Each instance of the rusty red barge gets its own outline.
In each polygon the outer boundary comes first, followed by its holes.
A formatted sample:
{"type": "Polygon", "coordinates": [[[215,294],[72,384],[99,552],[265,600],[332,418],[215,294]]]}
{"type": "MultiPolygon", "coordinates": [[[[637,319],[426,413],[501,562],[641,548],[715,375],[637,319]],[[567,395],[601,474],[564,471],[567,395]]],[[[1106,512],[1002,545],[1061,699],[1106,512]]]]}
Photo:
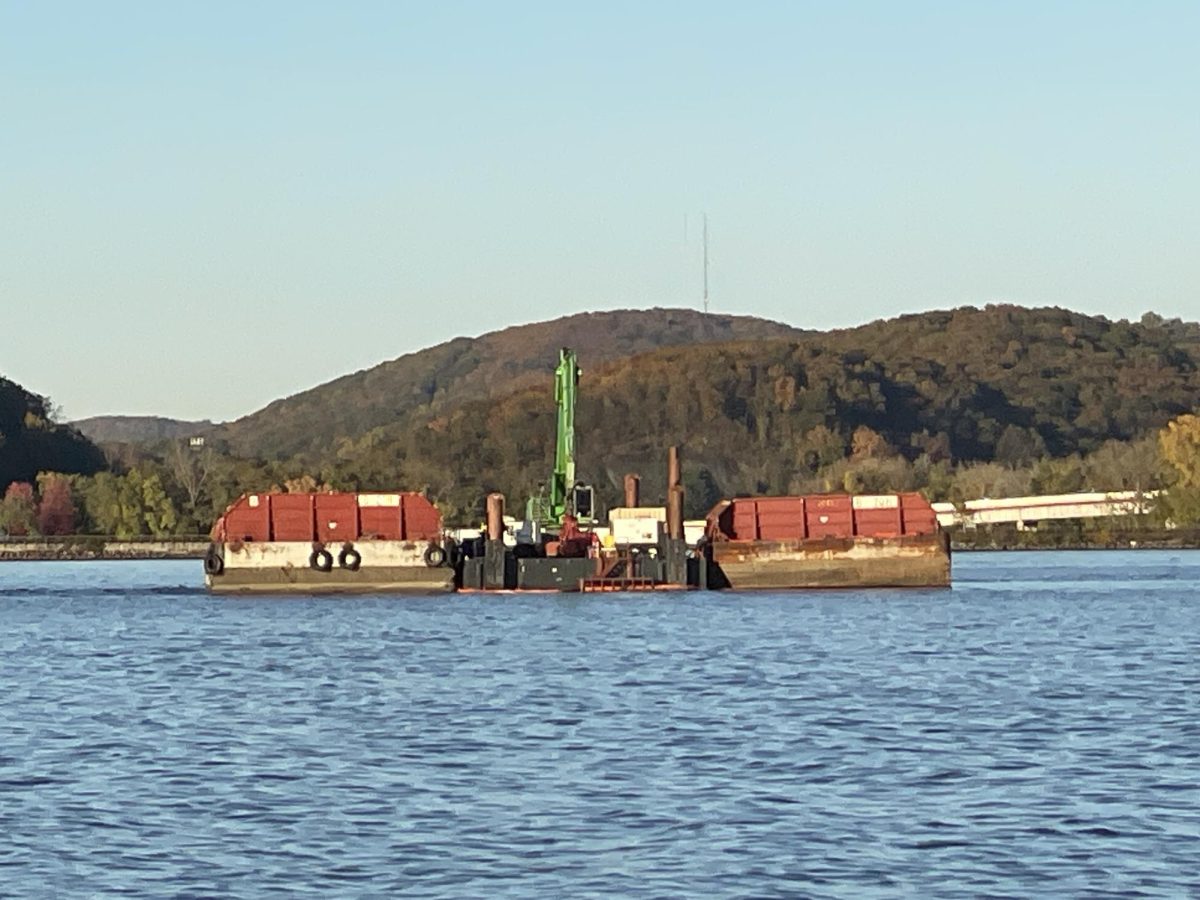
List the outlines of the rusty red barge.
{"type": "Polygon", "coordinates": [[[941,530],[931,504],[917,492],[879,495],[834,494],[785,497],[740,498],[720,503],[707,516],[706,531],[710,586],[737,589],[902,586],[949,586],[951,563],[948,535],[941,530]]]}
{"type": "Polygon", "coordinates": [[[455,588],[455,574],[446,546],[441,515],[425,497],[417,493],[330,493],[264,493],[243,495],[228,508],[213,528],[211,544],[204,561],[207,586],[213,591],[237,593],[356,592],[442,593],[455,588]]]}
{"type": "Polygon", "coordinates": [[[207,585],[221,593],[441,593],[453,591],[643,591],[673,589],[728,590],[781,590],[805,588],[945,586],[950,583],[950,545],[928,501],[914,493],[856,496],[846,494],[737,498],[719,503],[708,515],[699,538],[686,541],[682,512],[682,486],[674,485],[666,507],[638,507],[636,492],[614,511],[607,528],[580,529],[573,516],[561,532],[515,544],[504,522],[502,496],[488,496],[488,526],[478,539],[458,544],[445,530],[438,510],[423,495],[412,493],[250,494],[233,503],[216,525],[205,565],[207,585]]]}

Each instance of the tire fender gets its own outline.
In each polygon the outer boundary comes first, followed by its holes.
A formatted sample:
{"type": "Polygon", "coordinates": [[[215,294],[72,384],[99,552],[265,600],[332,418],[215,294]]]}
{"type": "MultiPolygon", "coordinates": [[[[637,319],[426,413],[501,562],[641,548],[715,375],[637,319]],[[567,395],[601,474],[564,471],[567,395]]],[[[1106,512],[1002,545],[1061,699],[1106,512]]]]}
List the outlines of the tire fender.
{"type": "Polygon", "coordinates": [[[309,566],[315,570],[322,572],[330,572],[333,567],[333,556],[328,550],[322,548],[318,549],[314,549],[309,558],[309,566]]]}
{"type": "Polygon", "coordinates": [[[347,544],[342,549],[338,556],[338,566],[349,571],[356,571],[360,568],[362,559],[361,554],[351,545],[347,544]]]}
{"type": "Polygon", "coordinates": [[[204,557],[204,570],[207,575],[214,576],[222,574],[224,567],[224,562],[223,557],[215,545],[210,545],[204,557]]]}

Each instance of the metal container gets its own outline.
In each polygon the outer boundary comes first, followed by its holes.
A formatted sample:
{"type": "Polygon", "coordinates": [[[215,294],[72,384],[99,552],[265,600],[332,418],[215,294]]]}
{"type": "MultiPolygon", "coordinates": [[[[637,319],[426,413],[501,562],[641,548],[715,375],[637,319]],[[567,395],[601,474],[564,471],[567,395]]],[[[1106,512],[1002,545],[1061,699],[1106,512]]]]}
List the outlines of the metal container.
{"type": "Polygon", "coordinates": [[[707,516],[705,556],[709,586],[739,589],[779,589],[813,587],[906,586],[944,586],[950,583],[951,571],[949,543],[930,504],[917,492],[880,495],[831,494],[782,497],[738,498],[719,503],[707,516]]]}

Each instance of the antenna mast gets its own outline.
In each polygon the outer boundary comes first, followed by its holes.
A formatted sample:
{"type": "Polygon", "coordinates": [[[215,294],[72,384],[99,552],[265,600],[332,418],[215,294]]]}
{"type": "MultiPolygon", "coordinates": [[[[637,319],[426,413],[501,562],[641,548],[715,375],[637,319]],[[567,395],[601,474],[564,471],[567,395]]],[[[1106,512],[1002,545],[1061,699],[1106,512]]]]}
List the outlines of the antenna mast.
{"type": "Polygon", "coordinates": [[[706,315],[709,311],[709,296],[708,273],[709,256],[708,255],[708,228],[707,213],[704,212],[702,233],[703,237],[703,310],[706,315]]]}

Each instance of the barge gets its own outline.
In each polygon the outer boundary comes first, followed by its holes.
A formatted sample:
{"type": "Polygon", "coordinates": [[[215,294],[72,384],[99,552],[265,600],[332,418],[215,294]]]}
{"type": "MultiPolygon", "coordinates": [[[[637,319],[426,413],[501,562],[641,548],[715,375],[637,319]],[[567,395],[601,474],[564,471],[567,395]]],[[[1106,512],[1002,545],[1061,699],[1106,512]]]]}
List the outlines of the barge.
{"type": "Polygon", "coordinates": [[[263,493],[243,495],[230,506],[215,524],[204,562],[206,585],[216,593],[341,593],[366,592],[444,593],[455,589],[454,546],[444,535],[441,516],[432,503],[419,493],[263,493]]]}
{"type": "Polygon", "coordinates": [[[929,503],[917,493],[736,498],[718,503],[706,518],[701,539],[686,541],[682,518],[682,486],[674,485],[666,507],[638,507],[635,491],[612,515],[607,528],[582,529],[571,515],[558,533],[544,533],[536,541],[515,541],[503,518],[504,496],[489,494],[487,527],[477,539],[457,543],[445,533],[438,511],[424,496],[414,493],[249,494],[238,499],[217,522],[205,561],[206,585],[217,593],[419,593],[528,591],[634,592],[689,589],[737,591],[872,587],[939,587],[951,584],[950,544],[929,503]]]}
{"type": "Polygon", "coordinates": [[[558,410],[555,461],[547,493],[530,497],[519,530],[505,526],[503,494],[489,494],[484,532],[456,543],[446,534],[438,509],[419,493],[264,493],[243,495],[229,507],[215,525],[204,563],[208,588],[217,593],[292,593],[502,591],[591,591],[614,592],[684,589],[783,589],[819,587],[945,586],[951,581],[949,543],[930,504],[917,493],[853,496],[847,494],[737,498],[719,503],[706,517],[701,538],[690,540],[683,520],[684,496],[678,447],[668,448],[665,506],[640,507],[638,475],[626,475],[624,506],[613,510],[607,527],[596,524],[593,488],[575,480],[575,395],[580,373],[573,351],[563,347],[555,373],[555,397],[558,410]]]}
{"type": "Polygon", "coordinates": [[[948,534],[941,529],[931,504],[917,492],[876,495],[825,494],[801,496],[741,498],[720,502],[707,516],[705,557],[707,561],[709,586],[737,590],[848,587],[924,587],[949,586],[952,573],[948,534]]]}

